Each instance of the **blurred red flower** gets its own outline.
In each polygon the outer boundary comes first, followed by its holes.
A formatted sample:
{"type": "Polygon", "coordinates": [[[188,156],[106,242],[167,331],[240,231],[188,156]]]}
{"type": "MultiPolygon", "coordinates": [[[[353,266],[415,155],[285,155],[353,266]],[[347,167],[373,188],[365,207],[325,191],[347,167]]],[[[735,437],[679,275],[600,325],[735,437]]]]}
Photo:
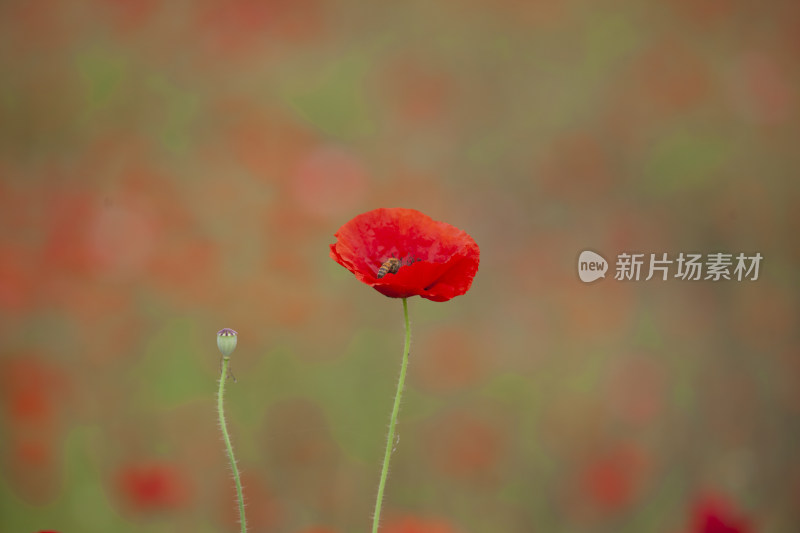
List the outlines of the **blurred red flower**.
{"type": "Polygon", "coordinates": [[[621,445],[592,457],[579,473],[578,483],[580,492],[584,499],[601,511],[610,512],[620,511],[632,504],[640,492],[647,469],[647,459],[643,452],[634,445],[621,445]]]}
{"type": "Polygon", "coordinates": [[[752,529],[747,521],[736,513],[732,508],[730,504],[719,498],[713,497],[705,497],[698,501],[694,507],[691,525],[689,533],[752,533],[752,529]]]}
{"type": "Polygon", "coordinates": [[[5,363],[3,374],[0,378],[0,402],[13,423],[19,426],[37,427],[44,428],[52,424],[64,402],[67,383],[67,378],[63,370],[49,362],[35,352],[22,353],[5,363]]]}
{"type": "Polygon", "coordinates": [[[427,447],[430,451],[433,467],[447,476],[462,482],[494,485],[496,481],[502,458],[506,456],[507,448],[507,438],[503,423],[499,416],[476,415],[466,410],[462,410],[448,415],[444,418],[434,421],[438,431],[431,431],[427,447]]]}
{"type": "Polygon", "coordinates": [[[380,208],[357,216],[341,227],[336,233],[337,243],[330,245],[330,255],[337,262],[355,274],[356,278],[388,297],[403,298],[417,295],[433,301],[445,301],[468,292],[479,265],[479,247],[467,233],[446,223],[436,221],[416,210],[400,208],[380,208]],[[399,261],[399,269],[379,272],[384,264],[393,258],[399,261]]]}
{"type": "Polygon", "coordinates": [[[176,467],[167,464],[155,463],[147,463],[127,466],[118,473],[118,487],[128,504],[140,511],[158,511],[178,508],[184,506],[189,500],[189,487],[186,479],[176,467]]]}

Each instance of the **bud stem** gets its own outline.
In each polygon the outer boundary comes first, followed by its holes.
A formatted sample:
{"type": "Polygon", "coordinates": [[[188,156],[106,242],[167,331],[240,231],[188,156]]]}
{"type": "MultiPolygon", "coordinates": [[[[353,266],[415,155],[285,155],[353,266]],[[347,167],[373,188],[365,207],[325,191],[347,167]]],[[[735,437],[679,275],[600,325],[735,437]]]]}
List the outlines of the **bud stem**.
{"type": "Polygon", "coordinates": [[[408,359],[410,344],[410,328],[409,324],[407,298],[402,298],[405,324],[405,342],[400,374],[393,408],[390,420],[389,430],[381,475],[378,490],[373,518],[372,533],[377,533],[379,525],[380,514],[391,454],[392,454],[395,442],[395,428],[400,407],[408,363],[408,359]]]}
{"type": "Polygon", "coordinates": [[[218,405],[219,420],[221,429],[226,447],[233,474],[237,492],[240,515],[241,532],[246,533],[246,523],[243,494],[239,473],[234,454],[230,437],[228,432],[223,409],[223,401],[224,387],[229,369],[230,357],[223,357],[221,374],[219,382],[218,405]]]}

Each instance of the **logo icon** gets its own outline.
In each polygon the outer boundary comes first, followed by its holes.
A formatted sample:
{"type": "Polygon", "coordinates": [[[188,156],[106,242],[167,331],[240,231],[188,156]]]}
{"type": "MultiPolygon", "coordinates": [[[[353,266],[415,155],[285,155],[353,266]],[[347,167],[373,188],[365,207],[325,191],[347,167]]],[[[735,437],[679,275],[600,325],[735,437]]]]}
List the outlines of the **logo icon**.
{"type": "Polygon", "coordinates": [[[600,255],[592,251],[586,250],[580,253],[578,261],[578,273],[581,280],[586,283],[592,282],[600,278],[605,278],[605,274],[608,269],[608,262],[600,255]]]}

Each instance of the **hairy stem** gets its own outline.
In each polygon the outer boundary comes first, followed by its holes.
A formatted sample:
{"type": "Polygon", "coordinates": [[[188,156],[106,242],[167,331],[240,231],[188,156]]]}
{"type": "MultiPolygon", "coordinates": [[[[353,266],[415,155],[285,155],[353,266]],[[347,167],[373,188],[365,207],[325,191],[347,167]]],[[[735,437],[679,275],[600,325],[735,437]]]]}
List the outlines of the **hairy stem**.
{"type": "Polygon", "coordinates": [[[220,380],[218,398],[218,405],[219,421],[232,470],[236,487],[238,499],[240,515],[241,533],[246,533],[246,523],[243,494],[239,473],[234,454],[224,415],[223,402],[224,387],[228,373],[229,357],[223,357],[223,362],[220,380]]]}
{"type": "Polygon", "coordinates": [[[403,305],[405,325],[405,342],[400,375],[398,382],[393,409],[390,419],[389,430],[377,496],[373,518],[372,533],[377,533],[379,525],[380,515],[386,481],[388,474],[389,464],[394,445],[395,433],[395,428],[398,416],[407,369],[410,343],[410,332],[407,299],[403,298],[403,305]]]}

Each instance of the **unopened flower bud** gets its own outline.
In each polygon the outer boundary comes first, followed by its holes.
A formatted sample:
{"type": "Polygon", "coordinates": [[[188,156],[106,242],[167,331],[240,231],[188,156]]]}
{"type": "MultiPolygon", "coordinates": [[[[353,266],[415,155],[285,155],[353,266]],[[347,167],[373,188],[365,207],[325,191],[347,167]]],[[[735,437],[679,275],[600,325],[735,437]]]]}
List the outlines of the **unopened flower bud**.
{"type": "Polygon", "coordinates": [[[224,328],[217,333],[217,341],[218,347],[223,357],[227,358],[232,354],[236,347],[237,343],[237,332],[229,328],[224,328]]]}

